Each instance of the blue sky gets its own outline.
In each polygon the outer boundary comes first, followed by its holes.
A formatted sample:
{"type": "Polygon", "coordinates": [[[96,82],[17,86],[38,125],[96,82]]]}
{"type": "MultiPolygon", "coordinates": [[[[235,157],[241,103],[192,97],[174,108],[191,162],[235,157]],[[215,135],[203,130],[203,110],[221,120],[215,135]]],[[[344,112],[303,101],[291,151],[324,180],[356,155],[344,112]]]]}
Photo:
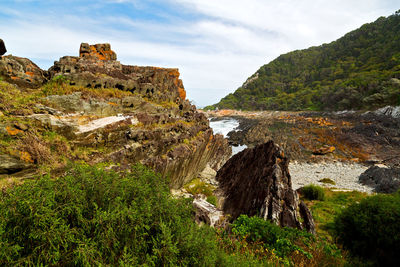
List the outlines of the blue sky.
{"type": "Polygon", "coordinates": [[[98,43],[109,42],[122,64],[168,67],[178,67],[190,100],[199,106],[216,103],[222,97],[235,90],[262,65],[267,63],[283,53],[332,41],[368,22],[372,22],[381,16],[388,16],[400,8],[396,0],[249,0],[101,0],[97,1],[59,0],[38,1],[34,0],[0,0],[0,37],[5,41],[8,53],[29,58],[46,70],[59,58],[65,55],[78,55],[80,42],[98,43]]]}

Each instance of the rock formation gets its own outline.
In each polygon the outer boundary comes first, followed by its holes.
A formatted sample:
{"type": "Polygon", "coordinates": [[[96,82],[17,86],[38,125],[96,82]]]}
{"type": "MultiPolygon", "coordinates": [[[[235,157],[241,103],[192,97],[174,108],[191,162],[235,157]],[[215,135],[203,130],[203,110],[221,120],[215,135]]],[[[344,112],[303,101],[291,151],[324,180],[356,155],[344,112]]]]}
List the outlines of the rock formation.
{"type": "Polygon", "coordinates": [[[23,88],[37,88],[43,85],[47,80],[47,72],[42,70],[35,64],[31,60],[24,58],[8,55],[9,56],[4,56],[0,62],[0,76],[6,81],[10,83],[15,84],[23,88]]]}
{"type": "Polygon", "coordinates": [[[189,107],[188,102],[185,102],[186,94],[182,82],[179,78],[179,73],[178,69],[173,69],[153,67],[143,67],[124,65],[116,60],[116,56],[109,44],[102,44],[90,45],[83,43],[80,48],[80,56],[76,57],[66,56],[55,62],[54,66],[49,69],[50,79],[60,75],[65,76],[70,82],[71,85],[77,85],[89,88],[116,88],[145,96],[160,101],[175,101],[184,107],[189,107]]]}
{"type": "Polygon", "coordinates": [[[381,193],[393,193],[400,189],[400,168],[396,167],[385,167],[373,166],[369,168],[364,172],[360,175],[359,180],[362,184],[370,186],[375,188],[374,192],[381,193]]]}
{"type": "Polygon", "coordinates": [[[80,47],[79,56],[79,57],[83,58],[91,58],[97,60],[97,59],[102,60],[115,60],[118,58],[117,57],[115,52],[111,50],[111,48],[110,44],[102,44],[90,45],[86,43],[82,43],[80,47]]]}
{"type": "Polygon", "coordinates": [[[193,206],[195,209],[195,221],[200,224],[201,223],[206,223],[206,224],[211,226],[212,227],[223,227],[226,222],[225,216],[224,215],[222,211],[218,209],[213,205],[209,203],[206,201],[206,197],[203,195],[199,194],[194,198],[193,202],[193,206]]]}
{"type": "Polygon", "coordinates": [[[1,38],[0,40],[0,57],[6,53],[7,51],[3,40],[1,38]]]}
{"type": "Polygon", "coordinates": [[[225,164],[217,173],[216,178],[220,185],[219,192],[223,199],[222,207],[225,213],[231,215],[231,219],[235,219],[241,214],[245,214],[251,216],[257,215],[265,219],[271,220],[281,226],[296,227],[294,228],[305,229],[310,232],[315,233],[315,228],[311,214],[307,207],[299,201],[298,195],[292,188],[290,175],[288,169],[288,160],[284,155],[283,151],[271,141],[266,143],[259,145],[252,149],[247,149],[235,155],[229,160],[225,164]]]}
{"type": "MultiPolygon", "coordinates": [[[[216,170],[230,157],[231,151],[226,140],[221,135],[214,135],[205,116],[197,112],[196,107],[187,100],[185,91],[177,69],[122,65],[117,59],[109,44],[88,45],[82,43],[79,57],[64,56],[47,71],[43,71],[29,60],[10,56],[4,57],[0,64],[0,75],[7,82],[18,86],[9,87],[16,96],[27,87],[39,89],[29,90],[23,93],[35,93],[35,100],[24,104],[24,111],[13,109],[13,104],[4,111],[8,119],[0,122],[0,131],[8,138],[18,139],[18,149],[32,156],[32,162],[46,161],[34,158],[32,148],[22,142],[28,135],[34,135],[44,150],[57,154],[70,160],[80,159],[90,163],[112,162],[120,168],[129,168],[132,164],[139,162],[151,167],[169,179],[172,188],[177,189],[194,178],[207,167],[216,170]],[[59,152],[47,142],[42,140],[42,135],[50,132],[65,138],[59,152]],[[18,131],[18,135],[12,135],[4,129],[13,126],[12,122],[22,120],[30,126],[27,132],[18,131]],[[36,79],[28,80],[29,76],[36,79]]],[[[0,94],[0,110],[2,113],[2,99],[0,94]]]]}

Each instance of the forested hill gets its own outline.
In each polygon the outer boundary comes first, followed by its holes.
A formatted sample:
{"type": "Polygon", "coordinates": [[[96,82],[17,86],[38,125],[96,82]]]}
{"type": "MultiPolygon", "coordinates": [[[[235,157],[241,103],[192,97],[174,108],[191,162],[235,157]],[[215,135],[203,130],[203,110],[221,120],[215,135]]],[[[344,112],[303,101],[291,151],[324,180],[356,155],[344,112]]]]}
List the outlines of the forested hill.
{"type": "Polygon", "coordinates": [[[316,47],[291,52],[280,56],[271,62],[263,66],[232,94],[227,95],[217,104],[205,108],[207,109],[222,108],[252,110],[334,110],[357,109],[369,109],[387,105],[400,105],[400,10],[388,17],[381,17],[372,23],[365,24],[360,28],[349,33],[336,41],[316,47]]]}

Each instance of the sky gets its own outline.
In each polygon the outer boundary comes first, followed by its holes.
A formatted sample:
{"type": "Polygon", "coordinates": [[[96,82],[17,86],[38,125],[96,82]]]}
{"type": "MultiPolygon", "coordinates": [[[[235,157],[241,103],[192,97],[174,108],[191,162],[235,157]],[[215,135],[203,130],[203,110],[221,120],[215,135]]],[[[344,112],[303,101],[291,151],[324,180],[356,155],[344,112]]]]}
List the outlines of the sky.
{"type": "Polygon", "coordinates": [[[389,16],[400,8],[399,0],[194,0],[100,0],[96,1],[60,0],[0,0],[0,38],[4,40],[9,54],[28,58],[44,69],[48,69],[54,61],[65,55],[78,56],[80,43],[110,43],[121,64],[179,68],[188,98],[199,107],[215,103],[228,94],[234,91],[262,66],[284,53],[296,50],[331,42],[366,23],[372,22],[381,16],[389,16]]]}

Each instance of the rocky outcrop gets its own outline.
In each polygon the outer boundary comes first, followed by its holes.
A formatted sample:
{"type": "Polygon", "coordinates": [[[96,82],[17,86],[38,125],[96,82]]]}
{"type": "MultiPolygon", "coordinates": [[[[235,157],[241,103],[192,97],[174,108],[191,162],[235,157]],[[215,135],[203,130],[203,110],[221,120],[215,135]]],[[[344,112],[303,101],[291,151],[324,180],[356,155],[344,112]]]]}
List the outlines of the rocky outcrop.
{"type": "Polygon", "coordinates": [[[79,57],[66,56],[55,62],[53,67],[49,69],[50,79],[63,74],[68,79],[72,85],[77,85],[90,88],[115,88],[128,91],[160,101],[170,101],[175,102],[181,105],[181,109],[190,108],[188,101],[185,101],[186,95],[178,69],[168,68],[148,67],[144,67],[125,65],[116,60],[116,56],[109,44],[102,44],[90,45],[83,43],[81,45],[79,57]]]}
{"type": "Polygon", "coordinates": [[[3,77],[4,80],[10,83],[15,84],[23,88],[37,88],[44,84],[47,80],[47,72],[41,69],[29,59],[10,55],[2,57],[0,61],[0,77],[3,77]]]}
{"type": "Polygon", "coordinates": [[[6,53],[7,51],[3,40],[1,38],[0,40],[0,57],[6,53]]]}
{"type": "Polygon", "coordinates": [[[241,214],[245,214],[251,216],[257,215],[267,220],[271,220],[281,226],[287,226],[301,229],[305,229],[310,232],[314,233],[315,229],[312,216],[308,209],[299,199],[298,195],[292,188],[290,175],[288,169],[288,160],[284,155],[283,151],[271,141],[266,143],[259,145],[252,149],[247,149],[233,156],[217,173],[216,179],[219,183],[219,194],[223,199],[222,207],[224,212],[231,215],[231,219],[235,219],[241,214]]]}
{"type": "MultiPolygon", "coordinates": [[[[40,92],[33,90],[24,90],[26,94],[34,94],[34,100],[23,104],[28,110],[22,115],[13,104],[7,107],[7,119],[4,127],[13,127],[12,122],[21,120],[25,122],[29,129],[25,131],[14,129],[0,133],[0,137],[13,138],[15,142],[15,154],[23,152],[32,156],[35,151],[28,146],[32,136],[47,151],[52,151],[52,157],[46,157],[33,163],[38,164],[51,160],[51,166],[56,165],[62,166],[66,160],[83,160],[89,163],[112,162],[115,169],[129,169],[131,165],[139,162],[151,167],[169,179],[171,188],[177,189],[198,176],[207,166],[215,172],[232,154],[227,142],[222,136],[214,135],[207,118],[186,100],[186,94],[177,69],[171,69],[152,67],[143,67],[123,65],[116,60],[116,55],[108,44],[91,45],[83,43],[80,48],[79,57],[64,56],[50,68],[48,72],[43,71],[28,60],[9,56],[0,61],[0,71],[4,70],[7,82],[22,86],[13,86],[10,94],[19,95],[23,84],[13,76],[18,75],[23,79],[26,71],[35,72],[35,77],[43,77],[43,80],[33,80],[28,86],[45,84],[40,92]],[[51,81],[46,84],[46,74],[51,81]],[[59,74],[63,77],[55,79],[59,74]],[[48,138],[49,133],[53,138],[48,138]]],[[[4,147],[0,146],[0,151],[9,152],[4,147]]],[[[7,96],[10,102],[15,96],[7,96]]]]}
{"type": "Polygon", "coordinates": [[[381,108],[373,112],[374,113],[378,115],[383,115],[392,117],[396,119],[400,119],[400,106],[388,106],[381,108]]]}
{"type": "Polygon", "coordinates": [[[84,58],[99,60],[116,60],[117,58],[116,54],[115,52],[111,50],[111,48],[110,44],[100,44],[90,45],[87,43],[82,43],[80,47],[79,56],[79,57],[84,58]]]}
{"type": "Polygon", "coordinates": [[[360,175],[359,179],[360,183],[376,188],[373,190],[378,193],[393,193],[400,189],[400,168],[396,167],[385,167],[373,166],[369,168],[364,172],[360,175]]]}

